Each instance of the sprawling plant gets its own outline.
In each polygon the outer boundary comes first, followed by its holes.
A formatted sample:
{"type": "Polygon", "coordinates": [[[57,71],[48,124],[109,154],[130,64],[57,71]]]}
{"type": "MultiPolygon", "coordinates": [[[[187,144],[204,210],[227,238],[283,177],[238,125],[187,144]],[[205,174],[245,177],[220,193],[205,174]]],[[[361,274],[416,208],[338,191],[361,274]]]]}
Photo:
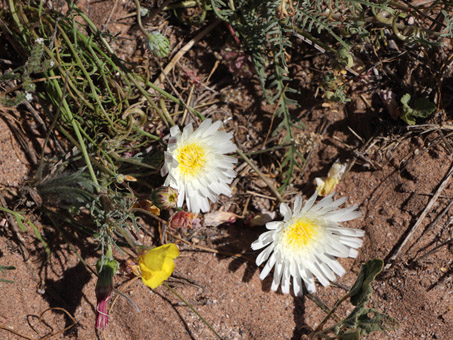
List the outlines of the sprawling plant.
{"type": "MultiPolygon", "coordinates": [[[[407,24],[403,21],[409,16],[426,16],[416,8],[391,2],[387,0],[376,1],[358,0],[305,0],[301,1],[279,0],[240,0],[236,1],[218,0],[211,0],[211,5],[216,15],[232,27],[241,44],[252,56],[256,72],[267,100],[277,105],[276,115],[282,119],[275,131],[287,130],[282,143],[288,144],[282,164],[282,184],[278,190],[283,191],[290,183],[296,167],[302,168],[304,159],[303,154],[296,144],[293,129],[304,126],[291,117],[289,108],[298,104],[291,97],[291,93],[296,93],[297,89],[291,88],[290,83],[292,78],[288,71],[286,60],[290,53],[289,49],[293,46],[295,39],[301,39],[329,56],[334,64],[346,68],[357,75],[352,69],[354,65],[354,48],[363,46],[364,41],[370,41],[372,30],[386,27],[391,30],[397,38],[409,44],[420,42],[430,45],[436,45],[436,41],[427,39],[441,34],[417,26],[407,24]]],[[[347,102],[343,87],[327,98],[333,101],[347,102]]],[[[446,15],[448,27],[451,26],[448,15],[446,15]]]]}

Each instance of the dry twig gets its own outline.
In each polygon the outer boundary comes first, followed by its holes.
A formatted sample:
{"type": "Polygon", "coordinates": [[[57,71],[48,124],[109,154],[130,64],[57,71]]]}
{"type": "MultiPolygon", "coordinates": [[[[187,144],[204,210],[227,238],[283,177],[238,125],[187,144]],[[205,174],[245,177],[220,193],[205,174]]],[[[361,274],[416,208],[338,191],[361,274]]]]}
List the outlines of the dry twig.
{"type": "Polygon", "coordinates": [[[405,246],[417,230],[432,207],[437,200],[439,196],[448,183],[453,174],[453,163],[444,179],[439,186],[437,190],[433,196],[430,200],[425,208],[416,222],[411,228],[404,239],[396,250],[390,256],[386,265],[384,269],[387,270],[391,267],[405,246]]]}

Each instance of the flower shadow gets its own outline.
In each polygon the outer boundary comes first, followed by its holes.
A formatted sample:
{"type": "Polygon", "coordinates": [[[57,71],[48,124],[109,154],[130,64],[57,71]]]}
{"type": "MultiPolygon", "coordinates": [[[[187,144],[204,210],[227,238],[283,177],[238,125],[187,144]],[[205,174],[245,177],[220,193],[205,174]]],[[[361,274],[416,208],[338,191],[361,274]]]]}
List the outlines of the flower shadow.
{"type": "MultiPolygon", "coordinates": [[[[45,279],[45,292],[43,295],[51,307],[57,307],[64,308],[69,314],[74,315],[78,306],[79,306],[84,295],[83,292],[83,288],[90,280],[92,276],[91,272],[89,272],[83,263],[80,261],[77,265],[65,271],[59,280],[45,279]]],[[[67,330],[64,334],[67,336],[71,335],[77,337],[77,325],[67,330]]],[[[73,324],[73,320],[67,316],[65,316],[65,328],[73,324]]]]}
{"type": "Polygon", "coordinates": [[[242,279],[245,283],[250,282],[253,276],[258,270],[258,268],[255,263],[257,253],[253,251],[250,246],[253,241],[256,240],[262,231],[261,228],[250,228],[239,219],[235,224],[224,224],[217,227],[222,233],[224,235],[213,242],[214,247],[219,253],[219,259],[232,259],[227,268],[232,272],[236,272],[241,268],[245,267],[242,279]]]}

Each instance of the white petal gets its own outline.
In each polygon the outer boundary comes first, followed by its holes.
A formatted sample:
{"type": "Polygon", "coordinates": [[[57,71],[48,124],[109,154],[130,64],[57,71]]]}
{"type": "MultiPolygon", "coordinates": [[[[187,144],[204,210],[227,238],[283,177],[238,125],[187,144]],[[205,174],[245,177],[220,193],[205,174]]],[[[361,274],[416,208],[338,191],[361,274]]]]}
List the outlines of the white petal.
{"type": "Polygon", "coordinates": [[[284,294],[289,294],[290,288],[290,282],[289,265],[288,267],[287,265],[283,267],[283,272],[281,284],[282,292],[284,294]]]}
{"type": "Polygon", "coordinates": [[[308,268],[319,281],[323,286],[327,286],[331,283],[329,281],[324,274],[318,267],[316,264],[316,263],[313,264],[309,266],[311,267],[308,268]]]}
{"type": "Polygon", "coordinates": [[[261,252],[258,256],[256,260],[256,264],[259,266],[265,261],[269,258],[270,255],[273,251],[273,247],[269,246],[261,252]]]}
{"type": "Polygon", "coordinates": [[[354,206],[352,207],[343,209],[326,214],[326,218],[327,218],[335,222],[343,222],[355,219],[361,217],[361,215],[360,211],[356,210],[358,208],[354,206]]]}
{"type": "Polygon", "coordinates": [[[207,198],[201,197],[200,200],[201,211],[205,213],[210,211],[210,206],[209,202],[207,198]]]}
{"type": "Polygon", "coordinates": [[[189,123],[189,124],[185,126],[181,135],[180,140],[181,141],[187,141],[190,136],[193,132],[193,128],[192,123],[189,123]]]}
{"type": "Polygon", "coordinates": [[[293,287],[294,295],[297,296],[302,296],[303,294],[302,281],[300,277],[301,276],[293,276],[293,287]]]}
{"type": "Polygon", "coordinates": [[[313,205],[315,202],[318,195],[317,191],[315,191],[315,192],[308,200],[305,204],[301,211],[301,214],[304,214],[308,212],[313,206],[313,205]]]}
{"type": "Polygon", "coordinates": [[[345,273],[346,272],[339,262],[333,258],[329,256],[325,256],[324,261],[334,272],[337,276],[343,276],[345,273]]]}
{"type": "Polygon", "coordinates": [[[261,280],[264,280],[270,272],[274,266],[276,262],[274,253],[272,254],[261,272],[259,277],[260,277],[261,280]]]}
{"type": "Polygon", "coordinates": [[[320,270],[329,281],[335,281],[336,278],[333,272],[325,263],[319,262],[317,264],[320,270]]]}
{"type": "Polygon", "coordinates": [[[299,214],[302,207],[303,200],[301,196],[302,195],[297,195],[294,202],[293,214],[296,215],[298,215],[299,214]]]}
{"type": "Polygon", "coordinates": [[[283,272],[283,267],[282,263],[276,263],[274,271],[273,282],[272,280],[271,290],[275,291],[279,288],[278,287],[280,284],[283,272]]]}
{"type": "Polygon", "coordinates": [[[271,222],[266,223],[266,228],[270,230],[272,230],[276,229],[283,224],[282,223],[281,221],[273,221],[271,222]]]}
{"type": "Polygon", "coordinates": [[[206,119],[200,125],[197,131],[199,132],[200,136],[201,137],[205,137],[213,134],[219,129],[221,125],[221,121],[216,121],[216,122],[212,124],[212,120],[210,119],[206,119]]]}
{"type": "Polygon", "coordinates": [[[179,189],[178,199],[177,204],[178,207],[182,207],[183,203],[185,199],[185,187],[183,186],[182,185],[179,189]]]}
{"type": "Polygon", "coordinates": [[[273,231],[269,231],[260,235],[258,239],[252,243],[251,247],[254,250],[260,249],[266,246],[272,242],[274,233],[273,231]]]}
{"type": "Polygon", "coordinates": [[[326,254],[338,257],[344,258],[349,257],[350,250],[349,247],[346,246],[340,243],[337,243],[333,246],[329,245],[331,244],[327,244],[323,247],[325,247],[325,252],[326,254]]]}
{"type": "Polygon", "coordinates": [[[336,234],[338,234],[346,236],[363,237],[365,235],[365,231],[359,229],[355,229],[340,227],[334,226],[336,227],[329,227],[326,229],[333,232],[336,234]]]}
{"type": "Polygon", "coordinates": [[[351,248],[349,252],[349,257],[352,258],[356,258],[358,255],[358,251],[354,249],[351,248]]]}
{"type": "Polygon", "coordinates": [[[292,218],[292,213],[288,205],[284,203],[281,203],[280,206],[280,211],[282,215],[283,216],[285,221],[286,221],[292,218]]]}
{"type": "Polygon", "coordinates": [[[359,238],[343,236],[340,236],[338,239],[341,243],[347,246],[354,248],[359,248],[362,246],[363,242],[363,240],[359,238]]]}
{"type": "Polygon", "coordinates": [[[170,129],[170,134],[171,136],[175,136],[179,134],[180,132],[180,131],[179,127],[175,125],[176,126],[172,126],[170,129]]]}
{"type": "Polygon", "coordinates": [[[301,277],[305,284],[308,292],[310,293],[314,293],[316,290],[314,281],[312,275],[304,268],[300,266],[299,267],[299,272],[301,276],[301,277]]]}

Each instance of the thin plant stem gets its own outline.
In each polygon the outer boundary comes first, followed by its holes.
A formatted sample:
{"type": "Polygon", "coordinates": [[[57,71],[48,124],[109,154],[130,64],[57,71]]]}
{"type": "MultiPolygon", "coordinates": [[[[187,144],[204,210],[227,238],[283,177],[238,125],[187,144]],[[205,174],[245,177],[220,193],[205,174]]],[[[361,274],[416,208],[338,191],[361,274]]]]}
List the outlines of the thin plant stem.
{"type": "Polygon", "coordinates": [[[245,153],[246,156],[252,156],[256,155],[273,151],[286,148],[287,147],[292,145],[292,143],[287,143],[283,144],[268,148],[260,150],[249,152],[245,153]]]}
{"type": "MultiPolygon", "coordinates": [[[[93,181],[96,185],[96,190],[99,191],[99,183],[96,176],[89,156],[86,147],[84,140],[80,131],[79,123],[74,117],[72,113],[66,100],[63,97],[63,102],[64,112],[66,117],[65,118],[69,121],[73,128],[75,134],[79,143],[80,151],[81,149],[86,164],[91,177],[93,181]]],[[[61,89],[56,80],[53,80],[56,84],[55,88],[57,92],[59,97],[62,98],[63,94],[61,89]]]]}
{"type": "Polygon", "coordinates": [[[264,175],[258,168],[254,163],[254,162],[247,157],[240,149],[237,149],[237,153],[243,158],[246,163],[250,165],[250,166],[266,184],[275,196],[280,202],[284,202],[284,201],[277,189],[273,186],[273,185],[264,175]]]}
{"type": "MultiPolygon", "coordinates": [[[[92,30],[96,36],[100,37],[99,38],[110,54],[115,62],[123,71],[126,74],[130,81],[132,81],[137,88],[145,97],[153,108],[164,122],[167,125],[175,126],[175,123],[171,117],[172,116],[165,117],[153,100],[150,95],[137,81],[136,76],[132,75],[130,71],[126,69],[118,58],[109,44],[102,35],[102,32],[99,31],[95,25],[75,4],[71,3],[71,9],[75,10],[84,20],[92,30]]],[[[151,86],[153,89],[159,92],[165,92],[157,86],[151,86]]]]}
{"type": "MultiPolygon", "coordinates": [[[[329,309],[319,298],[312,294],[308,293],[305,296],[312,301],[326,313],[329,315],[331,311],[329,309]]],[[[334,319],[338,322],[341,320],[333,313],[332,315],[334,319]]]]}
{"type": "Polygon", "coordinates": [[[215,334],[217,338],[221,340],[223,339],[215,330],[204,318],[203,316],[202,316],[180,295],[167,284],[164,281],[163,285],[167,288],[177,297],[188,307],[193,311],[208,328],[215,334]]]}
{"type": "Polygon", "coordinates": [[[141,8],[139,0],[135,0],[137,15],[137,21],[139,28],[144,35],[146,39],[147,37],[148,39],[148,34],[144,28],[142,24],[141,17],[141,8]]]}
{"type": "Polygon", "coordinates": [[[322,328],[331,316],[334,315],[335,310],[339,307],[341,303],[345,301],[346,299],[350,297],[349,293],[346,293],[340,300],[339,299],[325,317],[314,331],[314,333],[315,333],[321,330],[322,328]]]}

